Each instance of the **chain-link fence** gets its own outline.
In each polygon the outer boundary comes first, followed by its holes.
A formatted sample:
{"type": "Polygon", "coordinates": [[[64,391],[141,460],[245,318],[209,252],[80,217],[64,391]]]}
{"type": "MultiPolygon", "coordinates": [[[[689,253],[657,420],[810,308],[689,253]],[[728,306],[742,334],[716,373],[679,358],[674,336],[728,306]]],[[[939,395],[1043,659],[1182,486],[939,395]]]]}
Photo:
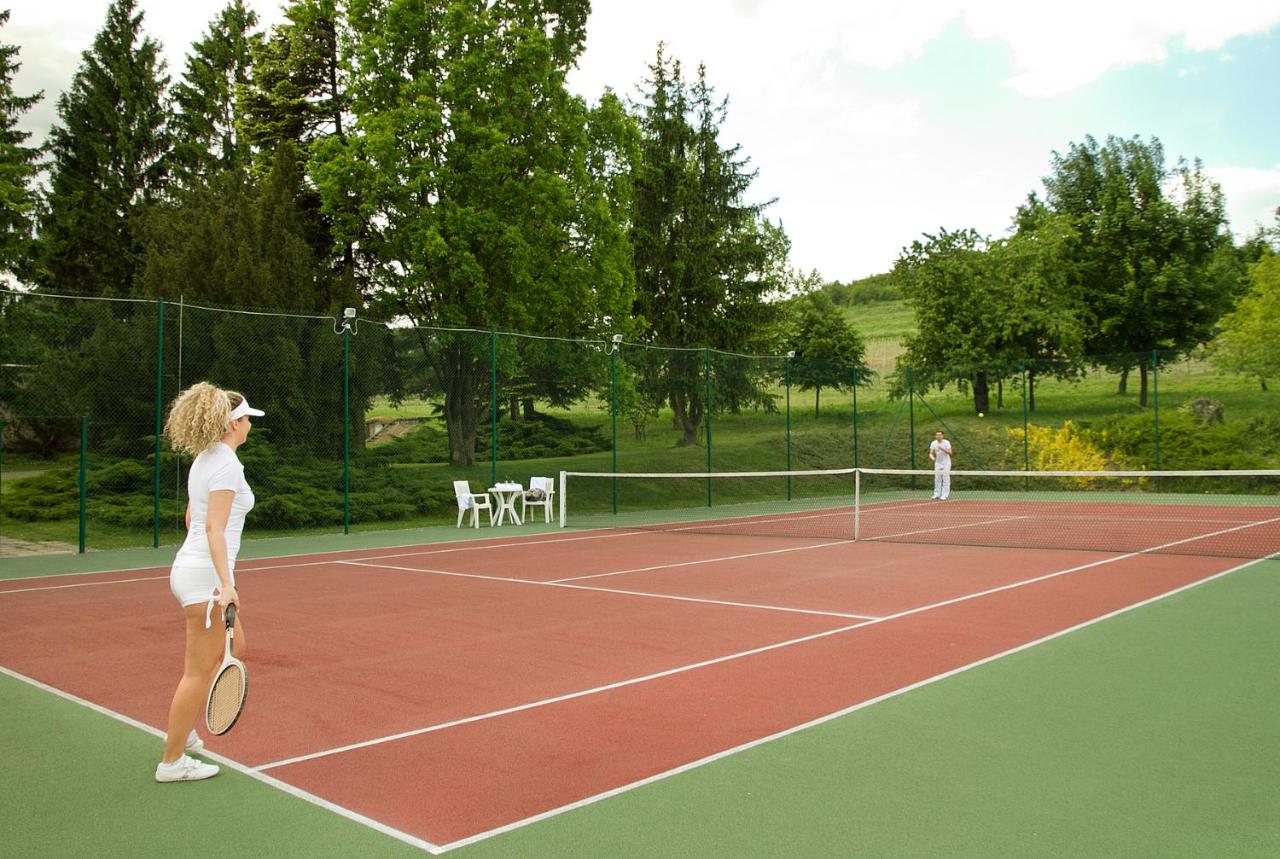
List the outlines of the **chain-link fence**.
{"type": "MultiPolygon", "coordinates": [[[[1257,468],[1273,466],[1280,455],[1204,431],[1216,427],[1258,437],[1280,437],[1280,429],[1255,381],[1221,375],[1204,359],[1155,353],[1083,360],[1011,359],[970,366],[908,367],[888,343],[872,343],[861,366],[814,360],[799,354],[764,356],[626,342],[543,337],[328,316],[263,313],[174,302],[56,296],[4,290],[0,300],[0,538],[72,550],[176,543],[183,537],[186,465],[159,435],[167,409],[179,392],[201,379],[242,392],[267,413],[240,454],[259,500],[248,523],[253,536],[453,523],[457,510],[452,482],[466,479],[473,490],[571,471],[684,473],[928,467],[928,444],[939,430],[952,441],[957,468],[1042,470],[1056,468],[1257,468]]],[[[702,477],[663,483],[672,506],[734,502],[735,483],[702,477]]],[[[590,502],[608,511],[633,484],[614,482],[590,502]]],[[[835,488],[778,478],[787,497],[835,488]]]]}

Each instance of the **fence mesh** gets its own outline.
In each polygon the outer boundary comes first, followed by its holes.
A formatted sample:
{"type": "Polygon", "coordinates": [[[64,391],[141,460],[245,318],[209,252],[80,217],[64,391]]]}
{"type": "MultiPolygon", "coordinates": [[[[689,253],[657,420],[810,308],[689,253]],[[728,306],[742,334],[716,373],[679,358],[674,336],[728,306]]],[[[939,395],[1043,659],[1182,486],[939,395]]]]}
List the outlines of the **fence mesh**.
{"type": "MultiPolygon", "coordinates": [[[[240,454],[259,500],[248,524],[250,535],[397,528],[455,520],[454,480],[466,480],[472,491],[566,471],[687,473],[865,468],[928,468],[927,447],[938,431],[952,441],[956,469],[1268,469],[1277,458],[1233,449],[1230,433],[1280,438],[1280,426],[1256,380],[1225,376],[1199,355],[1134,354],[1078,360],[1019,358],[952,367],[906,367],[897,340],[870,341],[863,365],[806,359],[803,355],[742,355],[708,349],[513,334],[361,319],[254,312],[169,301],[93,299],[1,290],[0,300],[0,538],[9,546],[65,550],[170,544],[182,540],[187,462],[156,435],[177,393],[201,379],[243,392],[267,413],[240,454]],[[1208,445],[1209,432],[1229,440],[1208,445]]],[[[652,487],[607,482],[596,501],[607,511],[628,507],[627,492],[670,493],[667,503],[734,503],[736,488],[715,478],[693,477],[652,487]]],[[[848,489],[782,477],[768,490],[795,499],[848,489]]]]}

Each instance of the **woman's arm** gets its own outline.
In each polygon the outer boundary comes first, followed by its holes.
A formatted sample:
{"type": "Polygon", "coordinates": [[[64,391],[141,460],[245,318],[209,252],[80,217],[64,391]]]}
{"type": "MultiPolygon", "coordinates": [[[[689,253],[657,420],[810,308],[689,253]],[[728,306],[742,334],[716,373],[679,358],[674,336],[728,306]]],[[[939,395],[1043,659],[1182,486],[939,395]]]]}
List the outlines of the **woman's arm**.
{"type": "Polygon", "coordinates": [[[235,492],[235,490],[215,490],[210,493],[205,529],[212,561],[220,583],[221,595],[218,603],[223,607],[230,603],[240,604],[230,575],[226,538],[225,532],[235,492]]]}

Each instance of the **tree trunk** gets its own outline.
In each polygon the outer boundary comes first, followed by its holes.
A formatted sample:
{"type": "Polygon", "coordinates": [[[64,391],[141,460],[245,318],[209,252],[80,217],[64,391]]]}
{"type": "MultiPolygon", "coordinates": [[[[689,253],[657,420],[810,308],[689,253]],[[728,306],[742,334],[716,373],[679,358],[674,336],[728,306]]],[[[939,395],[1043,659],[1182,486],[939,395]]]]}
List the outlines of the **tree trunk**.
{"type": "Polygon", "coordinates": [[[445,416],[451,464],[469,466],[475,463],[476,436],[478,423],[477,394],[475,387],[475,362],[466,355],[448,357],[452,366],[446,383],[445,416]]]}
{"type": "Polygon", "coordinates": [[[821,389],[819,385],[818,387],[815,387],[815,418],[819,417],[820,401],[820,391],[821,389]]]}
{"type": "Polygon", "coordinates": [[[524,420],[531,421],[536,419],[536,413],[534,405],[534,401],[532,397],[527,397],[522,400],[523,416],[524,420]]]}
{"type": "Polygon", "coordinates": [[[986,371],[980,371],[975,374],[973,385],[975,412],[986,414],[989,410],[990,394],[989,383],[986,371]]]}
{"type": "Polygon", "coordinates": [[[1139,403],[1139,407],[1146,407],[1148,396],[1148,368],[1146,362],[1139,363],[1140,380],[1139,403]]]}
{"type": "Polygon", "coordinates": [[[686,396],[685,392],[676,390],[672,392],[671,400],[673,408],[675,425],[683,433],[678,446],[694,446],[698,444],[698,437],[703,410],[700,400],[692,396],[686,396]]]}
{"type": "Polygon", "coordinates": [[[1031,413],[1035,411],[1035,386],[1036,380],[1033,369],[1028,368],[1027,373],[1028,409],[1031,413]]]}
{"type": "Polygon", "coordinates": [[[1265,379],[1260,379],[1261,391],[1265,392],[1269,391],[1268,390],[1267,384],[1265,379]]]}
{"type": "Polygon", "coordinates": [[[997,408],[1001,409],[1004,407],[1003,396],[1003,379],[997,379],[997,408]]]}
{"type": "Polygon", "coordinates": [[[1130,369],[1126,368],[1120,372],[1117,394],[1123,396],[1127,394],[1127,382],[1130,369]]]}
{"type": "Polygon", "coordinates": [[[509,396],[507,405],[509,418],[513,421],[516,421],[520,419],[519,407],[519,399],[515,396],[509,396]]]}

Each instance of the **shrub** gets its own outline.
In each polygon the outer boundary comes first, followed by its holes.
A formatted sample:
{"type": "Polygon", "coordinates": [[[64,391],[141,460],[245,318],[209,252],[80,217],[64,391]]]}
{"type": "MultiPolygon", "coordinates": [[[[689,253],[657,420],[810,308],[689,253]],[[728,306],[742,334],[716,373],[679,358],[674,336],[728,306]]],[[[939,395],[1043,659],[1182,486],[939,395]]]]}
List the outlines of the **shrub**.
{"type": "Polygon", "coordinates": [[[1024,459],[1024,442],[1030,454],[1028,466],[1032,471],[1099,471],[1120,464],[1085,434],[1078,432],[1072,422],[1067,420],[1059,430],[1044,426],[1028,425],[1025,436],[1021,427],[1008,430],[1009,444],[1006,454],[1006,464],[1018,463],[1020,467],[1024,459]]]}
{"type": "Polygon", "coordinates": [[[151,490],[154,478],[154,474],[150,464],[126,458],[103,467],[90,470],[88,476],[88,488],[91,496],[97,492],[122,493],[151,490]]]}

